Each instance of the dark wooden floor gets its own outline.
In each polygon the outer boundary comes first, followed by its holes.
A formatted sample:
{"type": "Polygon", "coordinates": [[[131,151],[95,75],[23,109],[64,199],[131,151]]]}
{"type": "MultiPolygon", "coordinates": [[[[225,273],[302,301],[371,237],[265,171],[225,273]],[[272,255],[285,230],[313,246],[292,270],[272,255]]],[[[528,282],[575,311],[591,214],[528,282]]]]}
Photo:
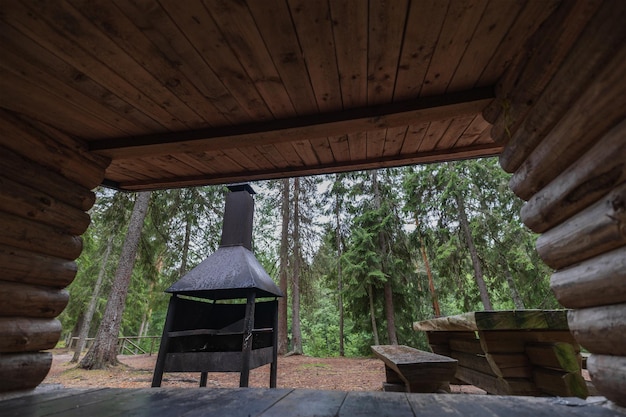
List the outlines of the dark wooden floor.
{"type": "Polygon", "coordinates": [[[537,417],[574,416],[589,417],[622,416],[626,414],[606,406],[606,401],[593,399],[585,401],[574,398],[503,397],[478,395],[416,394],[374,392],[352,392],[276,389],[255,389],[160,388],[130,389],[103,388],[90,390],[57,389],[0,401],[0,415],[4,417],[51,416],[73,417],[132,416],[151,416],[158,417],[181,416],[218,416],[222,417],[237,416],[286,416],[290,417],[305,416],[377,416],[409,417],[448,416],[480,417],[503,416],[509,417],[526,416],[537,417]]]}

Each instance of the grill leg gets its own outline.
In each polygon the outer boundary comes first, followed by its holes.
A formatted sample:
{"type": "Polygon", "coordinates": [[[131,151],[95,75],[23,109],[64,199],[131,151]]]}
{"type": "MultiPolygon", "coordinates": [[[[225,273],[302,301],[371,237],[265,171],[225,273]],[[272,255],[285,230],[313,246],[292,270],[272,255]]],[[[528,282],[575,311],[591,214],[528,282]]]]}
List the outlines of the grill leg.
{"type": "Polygon", "coordinates": [[[278,303],[275,299],[274,304],[274,312],[273,335],[273,345],[272,362],[270,368],[270,388],[276,388],[277,384],[277,367],[278,345],[278,338],[277,334],[278,328],[278,303]]]}
{"type": "Polygon", "coordinates": [[[164,370],[165,360],[167,355],[169,338],[168,335],[169,331],[174,319],[176,299],[177,299],[175,294],[170,297],[167,314],[160,346],[152,381],[152,387],[160,387],[164,370]]]}

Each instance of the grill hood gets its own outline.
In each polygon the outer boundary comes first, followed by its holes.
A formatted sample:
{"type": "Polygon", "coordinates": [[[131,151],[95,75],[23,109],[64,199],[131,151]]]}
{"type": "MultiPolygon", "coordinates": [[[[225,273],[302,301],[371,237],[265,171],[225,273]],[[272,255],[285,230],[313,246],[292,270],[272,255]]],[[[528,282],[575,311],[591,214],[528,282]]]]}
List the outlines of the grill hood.
{"type": "Polygon", "coordinates": [[[255,293],[257,298],[268,297],[282,297],[283,294],[255,257],[251,251],[252,230],[254,203],[253,196],[254,192],[248,184],[242,184],[228,187],[230,191],[226,197],[221,242],[218,250],[186,274],[179,280],[166,290],[166,292],[211,299],[223,299],[246,298],[251,291],[255,293]]]}

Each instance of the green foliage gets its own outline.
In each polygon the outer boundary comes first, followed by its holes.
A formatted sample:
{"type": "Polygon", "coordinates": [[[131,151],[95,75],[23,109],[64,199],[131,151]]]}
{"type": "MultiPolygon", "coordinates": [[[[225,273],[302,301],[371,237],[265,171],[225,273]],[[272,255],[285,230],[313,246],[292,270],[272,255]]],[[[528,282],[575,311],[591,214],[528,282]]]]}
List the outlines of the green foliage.
{"type": "Polygon", "coordinates": [[[404,189],[407,195],[406,213],[414,213],[420,224],[414,233],[423,237],[434,270],[442,304],[442,315],[481,309],[479,295],[473,277],[469,255],[458,225],[458,209],[452,196],[462,194],[466,203],[472,236],[480,257],[488,287],[495,309],[513,309],[512,291],[517,290],[526,308],[549,308],[558,306],[549,289],[549,269],[542,263],[534,249],[536,237],[521,224],[518,215],[522,202],[510,192],[507,185],[510,176],[501,170],[495,158],[490,158],[411,168],[406,170],[404,189]],[[507,268],[513,279],[514,288],[505,280],[507,268]]]}
{"type": "MultiPolygon", "coordinates": [[[[300,178],[300,219],[302,258],[302,304],[301,319],[304,353],[313,356],[335,356],[339,354],[339,296],[343,298],[345,314],[345,354],[349,356],[371,355],[369,346],[373,343],[368,290],[373,289],[374,311],[382,344],[387,342],[383,289],[385,283],[391,284],[398,342],[428,350],[424,334],[412,331],[412,323],[434,315],[426,268],[420,252],[423,241],[429,262],[442,314],[449,315],[482,308],[466,241],[460,230],[457,197],[463,197],[468,220],[494,309],[511,309],[517,307],[512,298],[515,290],[526,308],[557,308],[558,304],[549,289],[550,270],[540,260],[535,249],[536,236],[521,224],[518,214],[522,204],[508,189],[509,176],[500,169],[495,158],[442,164],[336,175],[331,177],[300,178]],[[339,291],[339,268],[344,289],[339,291]],[[375,180],[380,199],[374,198],[375,180]]],[[[132,337],[140,333],[161,336],[169,297],[163,291],[217,248],[220,238],[225,189],[221,187],[198,187],[155,192],[145,223],[122,324],[122,334],[132,337]]],[[[84,251],[78,260],[79,272],[70,288],[71,302],[60,317],[66,337],[75,332],[91,296],[108,240],[113,235],[113,251],[104,269],[106,275],[90,334],[94,334],[103,312],[132,205],[131,195],[98,188],[97,203],[91,211],[92,224],[83,237],[84,251]]],[[[267,181],[253,185],[257,191],[253,244],[256,256],[271,276],[277,280],[280,236],[280,182],[267,181]]],[[[290,251],[293,257],[294,242],[290,242],[290,251]]]]}

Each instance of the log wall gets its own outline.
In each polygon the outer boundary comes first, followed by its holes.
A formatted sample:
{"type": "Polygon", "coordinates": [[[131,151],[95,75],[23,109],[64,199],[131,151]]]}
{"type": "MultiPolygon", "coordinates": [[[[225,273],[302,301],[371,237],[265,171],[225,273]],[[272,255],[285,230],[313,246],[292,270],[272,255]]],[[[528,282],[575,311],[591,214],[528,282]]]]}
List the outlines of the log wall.
{"type": "Polygon", "coordinates": [[[53,355],[45,351],[54,347],[60,338],[61,324],[56,318],[66,306],[69,298],[68,293],[64,288],[72,282],[77,271],[75,260],[82,250],[81,234],[87,229],[90,219],[86,211],[94,204],[95,196],[91,190],[102,182],[108,161],[89,154],[80,142],[49,127],[0,110],[0,225],[0,331],[0,391],[34,388],[45,378],[51,365],[53,355]]]}
{"type": "MultiPolygon", "coordinates": [[[[494,124],[492,137],[506,146],[500,158],[502,167],[513,174],[509,187],[521,198],[527,201],[522,211],[522,219],[529,228],[542,234],[537,242],[537,249],[543,260],[555,270],[551,280],[551,287],[562,306],[573,309],[568,316],[569,326],[576,340],[591,353],[588,368],[594,384],[600,393],[621,406],[626,406],[626,244],[626,85],[623,78],[626,68],[626,2],[606,1],[601,4],[578,29],[570,25],[566,36],[549,24],[539,30],[527,49],[515,62],[498,87],[498,96],[485,114],[494,124]],[[562,43],[568,39],[575,39],[567,54],[562,54],[562,43]]],[[[564,20],[583,2],[563,2],[553,17],[564,20]]]]}

